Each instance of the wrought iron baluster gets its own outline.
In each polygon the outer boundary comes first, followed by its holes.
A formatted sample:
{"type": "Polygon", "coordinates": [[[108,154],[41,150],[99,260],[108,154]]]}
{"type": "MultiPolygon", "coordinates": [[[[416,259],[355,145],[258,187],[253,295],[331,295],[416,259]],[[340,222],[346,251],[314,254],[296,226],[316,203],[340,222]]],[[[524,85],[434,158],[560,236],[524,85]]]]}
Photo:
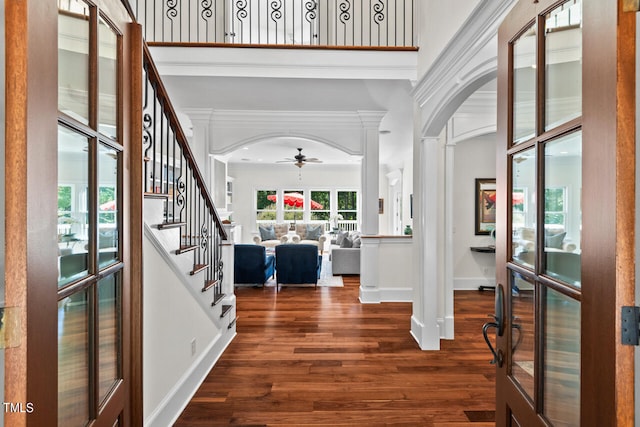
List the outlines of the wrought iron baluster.
{"type": "Polygon", "coordinates": [[[377,27],[378,35],[378,47],[380,44],[381,24],[385,19],[384,10],[385,12],[385,5],[383,0],[377,0],[377,3],[373,7],[374,14],[373,19],[374,23],[379,27],[377,27]]]}
{"type": "Polygon", "coordinates": [[[240,27],[240,43],[244,43],[244,19],[246,19],[248,15],[247,8],[248,4],[247,0],[236,0],[236,4],[237,10],[234,16],[238,19],[240,27]]]}
{"type": "Polygon", "coordinates": [[[282,8],[282,0],[272,0],[271,5],[272,9],[270,13],[271,20],[274,22],[275,28],[275,44],[279,43],[278,42],[278,22],[283,16],[281,8],[282,8]]]}
{"type": "Polygon", "coordinates": [[[317,4],[315,0],[305,2],[304,15],[304,19],[309,25],[309,45],[315,44],[313,43],[314,35],[314,29],[316,21],[317,15],[317,4]]]}

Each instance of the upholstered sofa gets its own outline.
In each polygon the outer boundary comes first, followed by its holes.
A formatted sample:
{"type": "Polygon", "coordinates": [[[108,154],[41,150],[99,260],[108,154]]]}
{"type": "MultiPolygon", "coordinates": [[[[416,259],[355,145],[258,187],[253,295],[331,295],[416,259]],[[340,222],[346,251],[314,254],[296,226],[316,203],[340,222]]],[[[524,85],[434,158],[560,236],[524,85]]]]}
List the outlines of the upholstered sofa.
{"type": "MultiPolygon", "coordinates": [[[[573,243],[565,241],[566,233],[562,228],[545,229],[545,250],[568,252],[576,252],[577,246],[573,243]]],[[[529,252],[533,250],[535,246],[535,230],[532,228],[524,227],[519,230],[514,237],[513,242],[514,251],[517,253],[522,252],[529,252]]]]}
{"type": "Polygon", "coordinates": [[[324,228],[323,224],[315,224],[303,223],[301,224],[296,224],[295,229],[295,235],[291,239],[292,243],[303,244],[307,244],[317,246],[319,253],[322,253],[324,249],[324,244],[326,240],[326,236],[324,234],[324,228]]]}
{"type": "Polygon", "coordinates": [[[273,224],[269,224],[259,225],[258,230],[258,234],[253,237],[254,243],[267,247],[274,247],[280,244],[288,243],[289,239],[287,234],[289,229],[289,223],[275,223],[273,224]]]}
{"type": "Polygon", "coordinates": [[[350,233],[345,231],[341,231],[332,242],[331,249],[331,267],[333,275],[354,274],[360,274],[360,250],[361,240],[359,231],[354,231],[350,233]]]}
{"type": "Polygon", "coordinates": [[[317,282],[320,275],[322,263],[322,256],[319,256],[315,245],[300,244],[298,245],[280,245],[275,248],[276,276],[278,290],[282,285],[295,284],[314,284],[317,288],[317,282]]]}
{"type": "Polygon", "coordinates": [[[263,284],[271,277],[275,274],[275,257],[272,255],[266,255],[266,247],[250,244],[236,244],[234,247],[234,284],[263,284]]]}

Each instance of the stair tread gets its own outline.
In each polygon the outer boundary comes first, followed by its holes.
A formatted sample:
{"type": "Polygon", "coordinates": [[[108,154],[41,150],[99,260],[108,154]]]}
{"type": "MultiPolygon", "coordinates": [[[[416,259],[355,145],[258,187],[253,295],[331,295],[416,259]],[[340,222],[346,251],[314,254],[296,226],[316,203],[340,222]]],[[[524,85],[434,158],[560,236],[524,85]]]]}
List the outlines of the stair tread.
{"type": "Polygon", "coordinates": [[[180,254],[195,250],[196,249],[199,247],[196,245],[181,245],[180,248],[175,251],[176,254],[180,254]]]}
{"type": "Polygon", "coordinates": [[[205,281],[205,283],[202,289],[202,292],[205,292],[215,286],[219,283],[219,280],[215,279],[213,280],[209,280],[205,281]]]}
{"type": "Polygon", "coordinates": [[[157,228],[160,229],[165,229],[181,227],[187,224],[184,222],[164,222],[162,223],[157,225],[157,228]]]}
{"type": "Polygon", "coordinates": [[[213,297],[215,298],[214,299],[210,306],[215,306],[224,299],[226,295],[223,293],[221,293],[217,295],[213,297]]]}
{"type": "Polygon", "coordinates": [[[169,198],[170,195],[167,193],[159,193],[145,192],[143,196],[145,197],[143,198],[156,199],[165,199],[169,198]]]}
{"type": "Polygon", "coordinates": [[[208,267],[208,264],[195,264],[192,271],[191,270],[190,275],[194,275],[204,270],[208,267]]]}
{"type": "Polygon", "coordinates": [[[228,314],[231,310],[234,307],[231,305],[223,305],[222,307],[222,311],[220,317],[222,318],[228,314]]]}

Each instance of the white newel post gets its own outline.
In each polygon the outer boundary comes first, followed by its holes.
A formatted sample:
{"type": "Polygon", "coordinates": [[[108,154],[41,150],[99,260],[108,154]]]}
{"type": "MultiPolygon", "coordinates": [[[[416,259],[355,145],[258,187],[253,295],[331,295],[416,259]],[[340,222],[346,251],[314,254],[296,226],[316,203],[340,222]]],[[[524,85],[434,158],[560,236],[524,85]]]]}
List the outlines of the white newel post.
{"type": "Polygon", "coordinates": [[[411,323],[411,332],[422,350],[438,350],[440,346],[440,328],[438,322],[438,303],[441,299],[438,288],[438,270],[440,255],[438,249],[438,222],[439,210],[438,206],[439,194],[439,137],[427,137],[414,144],[414,174],[415,178],[414,187],[414,233],[413,237],[415,253],[414,274],[416,282],[411,323]]]}
{"type": "MultiPolygon", "coordinates": [[[[381,112],[361,112],[359,114],[362,124],[362,138],[363,158],[361,168],[362,177],[361,206],[361,231],[363,235],[373,236],[378,234],[379,228],[378,210],[379,188],[379,125],[385,113],[381,112]]],[[[379,287],[377,273],[378,247],[372,239],[362,239],[361,253],[360,296],[361,302],[365,303],[380,302],[378,293],[379,287]]]]}

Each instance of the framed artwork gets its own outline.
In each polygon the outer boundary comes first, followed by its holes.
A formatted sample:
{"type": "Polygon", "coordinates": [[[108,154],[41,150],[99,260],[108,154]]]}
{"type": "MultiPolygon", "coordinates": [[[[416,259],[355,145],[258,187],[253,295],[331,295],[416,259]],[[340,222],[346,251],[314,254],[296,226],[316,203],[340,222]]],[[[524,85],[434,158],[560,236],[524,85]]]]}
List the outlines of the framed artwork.
{"type": "Polygon", "coordinates": [[[475,235],[490,235],[491,231],[495,229],[496,215],[496,182],[495,178],[475,178],[475,235]]]}

